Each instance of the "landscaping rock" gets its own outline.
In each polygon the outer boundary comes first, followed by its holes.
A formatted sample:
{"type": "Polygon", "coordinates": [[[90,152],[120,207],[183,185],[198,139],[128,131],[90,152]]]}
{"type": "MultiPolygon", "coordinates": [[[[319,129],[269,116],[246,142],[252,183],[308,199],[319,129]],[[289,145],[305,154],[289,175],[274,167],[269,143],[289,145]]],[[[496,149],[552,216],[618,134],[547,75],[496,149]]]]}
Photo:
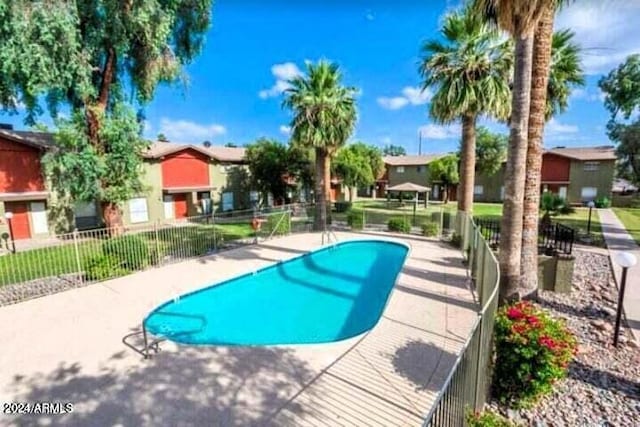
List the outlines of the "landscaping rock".
{"type": "Polygon", "coordinates": [[[56,293],[83,286],[83,282],[80,274],[65,274],[67,275],[52,276],[15,284],[7,285],[0,287],[0,307],[39,297],[56,293]]]}
{"type": "MultiPolygon", "coordinates": [[[[617,301],[617,289],[612,279],[608,256],[575,250],[576,260],[571,294],[563,294],[541,291],[539,297],[540,305],[551,312],[556,317],[565,319],[568,328],[575,334],[578,341],[578,353],[570,367],[568,376],[557,384],[553,393],[545,397],[533,408],[519,411],[521,418],[528,420],[528,426],[640,426],[640,357],[637,344],[623,323],[618,348],[613,347],[613,326],[617,301]]],[[[503,415],[507,415],[507,410],[492,402],[491,406],[498,409],[503,415]]],[[[519,419],[511,414],[513,419],[519,419]]]]}

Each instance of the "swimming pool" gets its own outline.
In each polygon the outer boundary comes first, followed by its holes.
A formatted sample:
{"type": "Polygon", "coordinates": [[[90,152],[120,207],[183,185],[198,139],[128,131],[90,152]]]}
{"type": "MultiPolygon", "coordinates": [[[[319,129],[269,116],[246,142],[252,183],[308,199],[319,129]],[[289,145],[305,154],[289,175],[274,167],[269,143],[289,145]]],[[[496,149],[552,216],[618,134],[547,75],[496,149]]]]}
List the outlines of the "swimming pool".
{"type": "Polygon", "coordinates": [[[142,322],[149,333],[180,343],[198,345],[260,345],[322,343],[337,341],[358,335],[371,329],[379,320],[409,250],[406,244],[382,240],[358,240],[338,243],[268,267],[189,293],[163,304],[152,311],[142,322]]]}

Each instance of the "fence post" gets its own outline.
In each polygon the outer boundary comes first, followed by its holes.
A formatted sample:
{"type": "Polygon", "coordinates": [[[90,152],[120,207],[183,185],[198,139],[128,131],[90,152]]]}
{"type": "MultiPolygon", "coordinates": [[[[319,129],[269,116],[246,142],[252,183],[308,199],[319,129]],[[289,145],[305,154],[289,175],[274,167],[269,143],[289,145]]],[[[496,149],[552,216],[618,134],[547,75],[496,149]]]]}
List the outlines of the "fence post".
{"type": "Polygon", "coordinates": [[[291,232],[292,218],[292,213],[290,209],[288,209],[286,213],[288,220],[287,235],[289,235],[293,232],[291,232]]]}
{"type": "Polygon", "coordinates": [[[444,210],[443,206],[440,206],[440,218],[439,223],[440,235],[440,239],[442,239],[444,228],[444,210]]]}
{"type": "Polygon", "coordinates": [[[365,212],[365,208],[363,208],[362,213],[362,229],[364,230],[366,227],[366,221],[365,212]]]}
{"type": "Polygon", "coordinates": [[[479,331],[478,334],[479,334],[477,350],[476,361],[477,365],[474,392],[474,411],[481,411],[480,404],[480,398],[481,376],[485,371],[481,365],[482,358],[483,340],[484,330],[483,326],[484,320],[484,314],[480,314],[480,320],[478,324],[479,331]]]}
{"type": "Polygon", "coordinates": [[[73,232],[74,249],[77,268],[78,269],[78,273],[80,280],[80,284],[82,285],[84,281],[79,251],[78,240],[78,231],[76,227],[73,232]]]}
{"type": "Polygon", "coordinates": [[[162,259],[160,251],[159,235],[158,230],[158,223],[159,219],[154,222],[154,231],[155,245],[157,260],[157,265],[160,266],[162,265],[162,259]]]}

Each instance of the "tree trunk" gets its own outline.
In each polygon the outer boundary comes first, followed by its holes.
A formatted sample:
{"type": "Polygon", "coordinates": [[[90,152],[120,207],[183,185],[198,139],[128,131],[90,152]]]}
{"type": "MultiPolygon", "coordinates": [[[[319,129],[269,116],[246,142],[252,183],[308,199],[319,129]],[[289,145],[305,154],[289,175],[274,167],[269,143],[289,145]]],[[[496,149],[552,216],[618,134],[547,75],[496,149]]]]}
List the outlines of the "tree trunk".
{"type": "Polygon", "coordinates": [[[460,183],[459,184],[458,210],[471,214],[473,209],[473,194],[475,175],[475,164],[476,136],[475,134],[476,116],[472,114],[467,114],[462,117],[462,132],[461,163],[460,183]]]}
{"type": "Polygon", "coordinates": [[[445,184],[443,186],[443,204],[447,204],[449,200],[449,195],[448,186],[449,185],[445,184]]]}
{"type": "Polygon", "coordinates": [[[521,272],[520,268],[521,264],[523,199],[527,146],[528,121],[530,98],[533,35],[516,37],[514,80],[512,94],[512,110],[510,122],[510,136],[507,154],[507,160],[505,176],[505,193],[501,226],[499,251],[500,271],[500,301],[504,302],[519,298],[518,292],[521,272]]]}
{"type": "Polygon", "coordinates": [[[324,160],[323,165],[325,189],[324,187],[325,203],[325,215],[326,217],[325,224],[331,223],[332,202],[331,197],[331,157],[329,151],[325,150],[323,158],[324,160]]]}
{"type": "Polygon", "coordinates": [[[324,150],[320,148],[316,148],[315,157],[315,204],[314,231],[322,231],[325,229],[326,219],[326,203],[327,197],[325,193],[326,192],[325,179],[325,172],[324,167],[326,154],[324,150]]]}
{"type": "Polygon", "coordinates": [[[521,267],[522,279],[520,286],[520,297],[536,297],[538,286],[538,236],[540,193],[543,135],[544,130],[547,92],[551,60],[554,12],[554,8],[551,2],[542,15],[535,34],[533,45],[533,65],[531,81],[530,104],[528,130],[528,142],[526,164],[526,174],[524,194],[521,267]]]}

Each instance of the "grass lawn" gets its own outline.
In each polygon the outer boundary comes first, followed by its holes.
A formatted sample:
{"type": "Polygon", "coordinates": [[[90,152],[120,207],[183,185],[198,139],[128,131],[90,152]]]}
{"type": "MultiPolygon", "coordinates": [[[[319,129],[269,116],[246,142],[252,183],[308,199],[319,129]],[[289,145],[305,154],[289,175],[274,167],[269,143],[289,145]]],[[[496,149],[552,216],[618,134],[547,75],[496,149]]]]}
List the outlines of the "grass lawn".
{"type": "MultiPolygon", "coordinates": [[[[78,273],[78,262],[83,270],[91,259],[98,257],[102,254],[102,244],[108,240],[95,239],[78,243],[77,257],[74,242],[65,242],[59,245],[24,251],[0,257],[0,286],[32,280],[44,277],[78,273]]],[[[177,259],[182,259],[206,254],[216,244],[222,240],[226,242],[251,237],[255,234],[248,222],[210,225],[198,225],[166,228],[158,230],[158,244],[156,245],[155,232],[151,231],[136,234],[146,242],[149,249],[151,259],[158,260],[168,256],[177,259]]],[[[114,272],[114,277],[123,273],[114,272]]],[[[109,277],[107,268],[105,274],[109,277]]]]}
{"type": "Polygon", "coordinates": [[[640,244],[640,208],[613,208],[613,210],[631,236],[633,237],[636,243],[640,244]]]}
{"type": "MultiPolygon", "coordinates": [[[[399,206],[399,202],[393,200],[389,206],[385,200],[370,200],[354,203],[352,210],[359,212],[365,210],[365,220],[371,223],[385,224],[391,217],[405,216],[411,219],[413,214],[413,204],[407,200],[403,206],[399,206]]],[[[575,208],[575,212],[565,215],[552,215],[552,221],[571,227],[577,230],[579,236],[587,235],[589,208],[575,208]]],[[[416,222],[419,223],[433,219],[432,215],[441,211],[455,212],[457,206],[455,202],[451,202],[445,205],[438,203],[430,203],[429,208],[419,207],[416,213],[416,222]]],[[[474,216],[479,218],[499,220],[502,214],[502,203],[474,203],[474,216]]],[[[593,209],[590,229],[593,241],[596,245],[603,241],[600,223],[597,211],[593,209]]],[[[640,239],[640,210],[629,209],[637,212],[636,220],[638,225],[634,227],[640,239]]],[[[338,220],[346,220],[346,213],[333,213],[334,218],[338,220]]]]}

